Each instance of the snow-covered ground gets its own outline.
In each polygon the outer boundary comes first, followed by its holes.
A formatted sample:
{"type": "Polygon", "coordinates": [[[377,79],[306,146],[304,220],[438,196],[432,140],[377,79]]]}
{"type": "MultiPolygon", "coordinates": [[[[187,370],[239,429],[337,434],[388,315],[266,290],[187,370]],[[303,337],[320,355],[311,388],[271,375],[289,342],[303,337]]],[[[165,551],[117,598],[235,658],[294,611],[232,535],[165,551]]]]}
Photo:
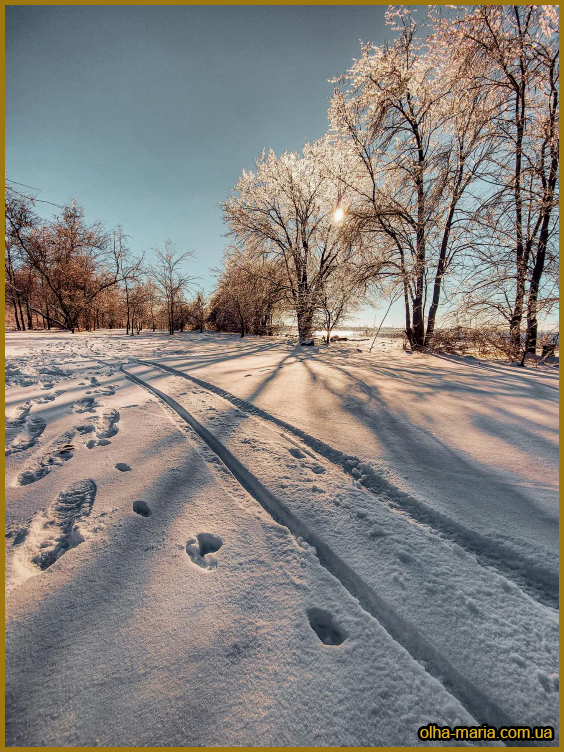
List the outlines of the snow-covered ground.
{"type": "Polygon", "coordinates": [[[556,725],[558,708],[558,587],[557,430],[558,370],[551,367],[520,369],[503,364],[402,352],[396,340],[380,339],[369,354],[370,340],[304,349],[287,340],[200,333],[127,337],[122,333],[13,333],[6,334],[6,610],[7,744],[13,746],[194,746],[198,745],[361,746],[417,746],[417,729],[424,725],[556,725]]]}

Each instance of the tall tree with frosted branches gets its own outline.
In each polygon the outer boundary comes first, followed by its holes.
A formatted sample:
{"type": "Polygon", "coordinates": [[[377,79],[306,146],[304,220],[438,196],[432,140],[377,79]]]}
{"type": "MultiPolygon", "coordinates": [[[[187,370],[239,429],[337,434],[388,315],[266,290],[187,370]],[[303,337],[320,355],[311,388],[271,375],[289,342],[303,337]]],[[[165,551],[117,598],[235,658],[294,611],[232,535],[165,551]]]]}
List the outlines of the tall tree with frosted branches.
{"type": "Polygon", "coordinates": [[[326,281],[342,262],[350,258],[354,252],[354,244],[344,224],[334,217],[340,196],[338,187],[323,168],[322,153],[325,147],[323,141],[304,146],[303,155],[285,152],[278,158],[272,150],[257,158],[255,171],[244,171],[228,200],[223,205],[224,215],[231,234],[252,255],[279,260],[284,270],[286,287],[296,316],[300,341],[306,340],[311,336],[314,316],[320,295],[326,281]]]}
{"type": "Polygon", "coordinates": [[[399,35],[395,42],[381,46],[365,45],[353,67],[340,78],[330,106],[331,135],[337,148],[348,150],[350,168],[341,179],[345,184],[348,197],[348,212],[356,221],[361,232],[380,235],[388,248],[388,269],[396,269],[403,283],[407,335],[413,347],[423,348],[433,334],[445,277],[456,256],[468,242],[468,221],[479,203],[471,190],[484,172],[488,154],[493,147],[489,126],[492,103],[483,92],[461,91],[449,65],[448,49],[429,42],[429,23],[417,24],[407,9],[391,7],[386,20],[399,35]]]}
{"type": "Polygon", "coordinates": [[[487,91],[496,99],[497,105],[492,114],[492,123],[496,132],[496,152],[491,156],[494,191],[484,208],[484,217],[488,219],[492,265],[500,270],[496,276],[491,275],[487,258],[482,260],[479,282],[485,307],[490,304],[498,308],[509,322],[510,338],[516,353],[520,350],[523,317],[527,317],[525,348],[533,353],[537,347],[539,296],[546,267],[556,261],[559,143],[559,82],[558,13],[555,6],[514,5],[491,5],[465,8],[436,18],[434,36],[451,50],[451,59],[463,89],[487,91]],[[493,278],[494,286],[487,282],[493,278]]]}

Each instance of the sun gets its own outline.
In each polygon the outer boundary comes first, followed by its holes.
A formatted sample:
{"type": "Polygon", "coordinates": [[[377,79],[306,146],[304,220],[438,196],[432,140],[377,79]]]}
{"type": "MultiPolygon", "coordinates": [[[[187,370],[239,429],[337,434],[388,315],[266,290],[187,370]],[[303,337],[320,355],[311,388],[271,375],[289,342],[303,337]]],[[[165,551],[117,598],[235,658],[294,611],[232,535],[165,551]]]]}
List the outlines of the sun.
{"type": "Polygon", "coordinates": [[[334,220],[337,222],[341,222],[344,217],[344,210],[339,207],[335,210],[334,215],[334,220]]]}

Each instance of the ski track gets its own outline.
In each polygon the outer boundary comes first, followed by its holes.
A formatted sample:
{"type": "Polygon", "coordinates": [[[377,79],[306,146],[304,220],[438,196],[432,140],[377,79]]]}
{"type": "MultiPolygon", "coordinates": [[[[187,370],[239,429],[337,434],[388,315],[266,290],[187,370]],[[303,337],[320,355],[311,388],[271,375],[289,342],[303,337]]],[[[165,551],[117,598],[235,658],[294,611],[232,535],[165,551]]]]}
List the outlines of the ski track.
{"type": "MultiPolygon", "coordinates": [[[[127,370],[122,365],[118,368],[126,377],[154,394],[188,424],[213,453],[214,457],[277,523],[284,525],[303,547],[310,547],[320,564],[356,598],[363,609],[374,617],[402,647],[451,693],[478,722],[494,725],[518,725],[524,722],[505,710],[488,689],[484,691],[470,679],[413,623],[388,602],[307,523],[293,512],[285,502],[274,494],[217,438],[173,398],[127,370]]],[[[298,428],[215,385],[161,363],[130,358],[130,362],[156,368],[187,380],[231,403],[241,412],[272,423],[284,431],[280,435],[295,446],[287,452],[317,476],[325,472],[316,454],[352,476],[354,486],[365,489],[406,519],[455,544],[474,555],[483,567],[497,570],[542,604],[558,607],[558,575],[505,544],[467,528],[390,483],[367,463],[332,447],[298,428]],[[300,445],[289,436],[299,438],[300,445]]],[[[14,566],[17,580],[28,577],[50,567],[69,550],[84,542],[86,533],[80,526],[90,514],[97,492],[95,481],[88,479],[73,483],[60,493],[47,509],[37,513],[26,524],[13,527],[6,534],[15,549],[14,566]]],[[[89,449],[109,444],[119,429],[120,413],[114,408],[97,411],[104,406],[96,397],[113,395],[118,387],[101,385],[95,375],[80,383],[92,388],[72,404],[73,413],[85,414],[82,423],[67,431],[50,444],[50,448],[17,476],[17,486],[35,482],[73,457],[75,436],[89,449]]],[[[65,390],[33,398],[17,409],[15,417],[6,421],[6,455],[31,449],[39,440],[47,424],[41,417],[30,414],[33,404],[45,404],[53,400],[65,390]]],[[[201,532],[188,539],[184,550],[191,562],[212,578],[221,556],[222,537],[208,532],[201,532]]],[[[330,649],[341,644],[348,636],[328,611],[311,607],[307,612],[310,625],[320,641],[330,649]]],[[[43,389],[52,390],[55,381],[72,375],[55,365],[36,369],[43,389]]],[[[15,366],[6,366],[6,385],[28,386],[39,383],[15,366]]],[[[152,511],[144,501],[133,501],[132,512],[143,517],[151,517],[152,511]]],[[[98,358],[81,355],[108,368],[107,376],[113,375],[117,367],[98,358]]],[[[126,463],[117,463],[114,467],[124,473],[132,469],[126,463]]],[[[401,561],[412,561],[408,552],[397,551],[401,561]]],[[[183,350],[172,350],[165,355],[184,354],[183,350]]],[[[534,746],[513,742],[505,742],[509,746],[534,746]]],[[[94,356],[104,354],[88,346],[94,356]]],[[[311,491],[322,491],[312,484],[311,491]]]]}
{"type": "MultiPolygon", "coordinates": [[[[512,719],[494,699],[465,677],[414,625],[387,602],[312,529],[292,512],[284,502],[273,494],[211,433],[174,399],[121,366],[120,370],[133,382],[153,393],[183,419],[220,459],[239,483],[263,508],[278,523],[284,525],[299,542],[303,541],[312,548],[320,564],[342,584],[358,601],[362,608],[378,620],[394,640],[399,644],[434,677],[440,681],[446,688],[478,722],[497,726],[519,725],[520,719],[512,719]]],[[[322,641],[346,638],[324,613],[309,615],[311,625],[322,641]]],[[[191,559],[201,567],[213,568],[214,563],[205,559],[201,552],[202,543],[197,537],[188,541],[186,550],[191,559]]],[[[517,742],[509,746],[523,746],[517,742]]],[[[144,363],[153,366],[157,364],[144,363]]]]}
{"type": "Polygon", "coordinates": [[[481,565],[494,568],[542,604],[558,609],[559,602],[559,581],[558,572],[539,565],[524,555],[500,541],[489,538],[476,531],[469,529],[411,495],[404,492],[386,480],[367,463],[355,456],[348,455],[330,446],[300,429],[215,385],[161,363],[134,359],[138,363],[157,368],[190,381],[230,402],[244,412],[266,420],[294,435],[320,455],[352,476],[357,484],[365,488],[388,506],[408,514],[414,522],[424,525],[436,534],[457,544],[476,557],[481,565]]]}

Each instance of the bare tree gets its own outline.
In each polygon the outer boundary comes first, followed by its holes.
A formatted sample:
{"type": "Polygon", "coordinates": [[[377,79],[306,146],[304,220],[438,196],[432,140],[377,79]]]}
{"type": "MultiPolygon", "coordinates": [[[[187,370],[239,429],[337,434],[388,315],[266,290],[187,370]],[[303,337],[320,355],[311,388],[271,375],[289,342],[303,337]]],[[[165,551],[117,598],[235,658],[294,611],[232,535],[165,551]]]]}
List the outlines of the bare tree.
{"type": "Polygon", "coordinates": [[[74,201],[64,207],[61,213],[50,222],[41,224],[33,211],[31,199],[8,192],[6,204],[7,233],[12,251],[16,249],[28,268],[39,276],[43,288],[48,290],[51,301],[49,311],[30,306],[30,310],[74,333],[82,316],[91,308],[94,301],[101,292],[116,285],[119,279],[119,263],[109,244],[107,235],[98,221],[88,226],[84,220],[84,210],[74,201]]]}
{"type": "MultiPolygon", "coordinates": [[[[132,254],[129,249],[126,242],[126,237],[120,224],[118,227],[113,232],[113,252],[118,264],[120,277],[120,281],[123,286],[125,300],[126,314],[126,334],[134,335],[134,327],[133,322],[134,316],[132,290],[137,290],[143,278],[144,274],[143,266],[144,256],[137,257],[132,254]]],[[[139,294],[136,299],[139,300],[139,294]]]]}
{"type": "Polygon", "coordinates": [[[164,250],[157,248],[155,252],[157,257],[157,263],[152,270],[152,276],[162,295],[166,308],[169,334],[173,336],[175,327],[175,313],[183,292],[195,278],[182,271],[181,266],[188,258],[193,257],[193,252],[188,252],[178,255],[172,242],[168,239],[165,244],[164,250]]]}

